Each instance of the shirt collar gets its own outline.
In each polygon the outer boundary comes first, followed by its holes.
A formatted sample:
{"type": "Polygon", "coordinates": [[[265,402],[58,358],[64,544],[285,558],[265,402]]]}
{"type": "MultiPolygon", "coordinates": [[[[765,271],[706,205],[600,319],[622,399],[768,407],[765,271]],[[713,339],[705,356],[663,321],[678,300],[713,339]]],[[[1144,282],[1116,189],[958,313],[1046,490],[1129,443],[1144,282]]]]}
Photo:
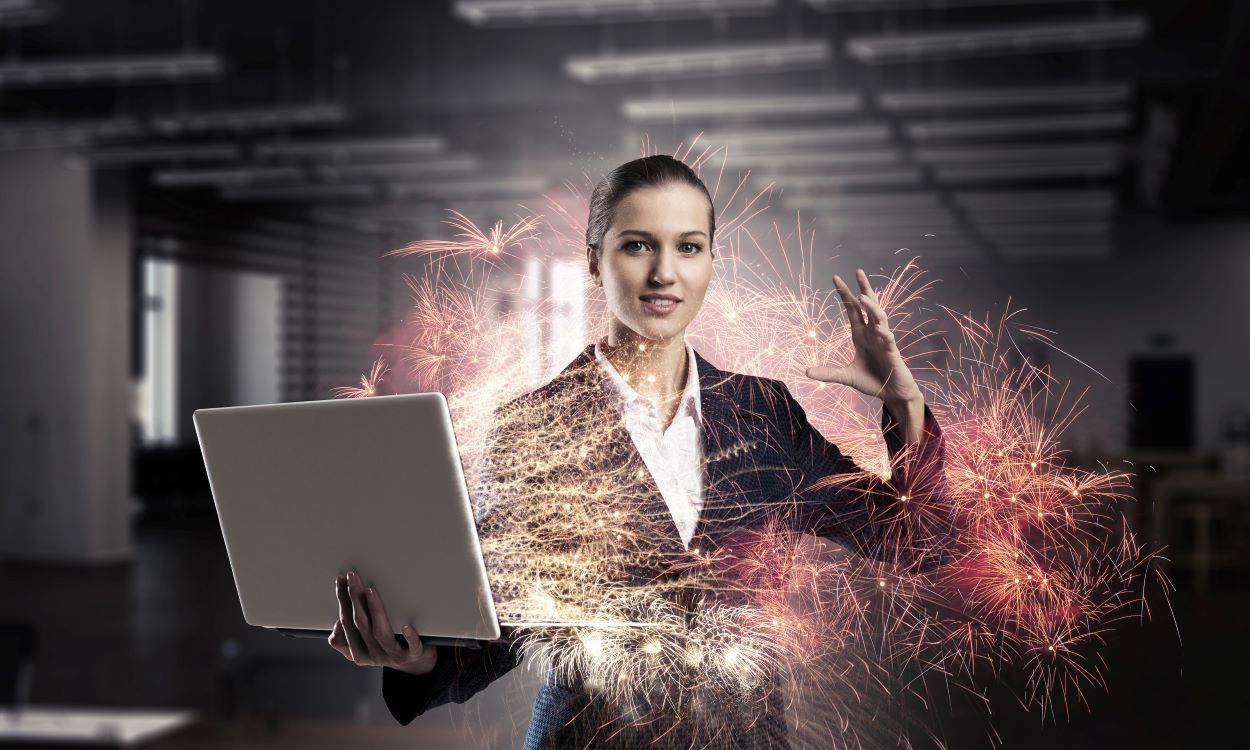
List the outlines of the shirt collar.
{"type": "MultiPolygon", "coordinates": [[[[635,390],[624,378],[610,361],[602,353],[599,340],[594,343],[594,358],[605,374],[605,379],[610,386],[609,390],[614,396],[619,405],[630,404],[651,408],[655,406],[654,401],[635,390]]],[[[685,346],[688,365],[686,383],[682,395],[678,415],[685,413],[692,414],[701,424],[702,412],[699,381],[695,353],[690,343],[686,342],[685,346]]]]}

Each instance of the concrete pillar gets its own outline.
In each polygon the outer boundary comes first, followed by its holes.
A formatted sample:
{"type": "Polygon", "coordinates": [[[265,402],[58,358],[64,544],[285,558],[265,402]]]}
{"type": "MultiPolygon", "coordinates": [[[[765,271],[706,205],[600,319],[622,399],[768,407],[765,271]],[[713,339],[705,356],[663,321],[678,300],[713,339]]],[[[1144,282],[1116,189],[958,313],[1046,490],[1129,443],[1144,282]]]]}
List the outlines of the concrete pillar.
{"type": "Polygon", "coordinates": [[[126,174],[95,173],[86,165],[55,150],[0,151],[0,443],[0,558],[68,562],[106,562],[127,559],[130,554],[130,413],[132,390],[129,368],[131,220],[126,174]]]}

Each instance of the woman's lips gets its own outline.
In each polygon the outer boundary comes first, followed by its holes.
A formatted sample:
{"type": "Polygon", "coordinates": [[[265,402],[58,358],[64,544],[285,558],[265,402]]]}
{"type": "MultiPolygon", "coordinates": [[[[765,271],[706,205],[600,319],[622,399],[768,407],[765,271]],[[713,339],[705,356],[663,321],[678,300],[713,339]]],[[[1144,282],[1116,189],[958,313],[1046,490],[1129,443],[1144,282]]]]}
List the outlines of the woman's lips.
{"type": "Polygon", "coordinates": [[[681,302],[674,300],[651,298],[640,298],[643,304],[644,310],[650,314],[660,316],[665,316],[672,313],[681,302]]]}

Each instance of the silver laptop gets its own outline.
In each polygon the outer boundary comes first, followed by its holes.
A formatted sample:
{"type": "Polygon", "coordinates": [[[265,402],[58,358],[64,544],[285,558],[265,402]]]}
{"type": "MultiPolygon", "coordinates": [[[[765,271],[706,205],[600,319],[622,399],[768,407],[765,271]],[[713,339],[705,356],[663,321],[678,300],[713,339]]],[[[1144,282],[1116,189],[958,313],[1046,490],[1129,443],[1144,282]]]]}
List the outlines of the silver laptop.
{"type": "Polygon", "coordinates": [[[336,575],[353,568],[382,595],[394,630],[409,622],[424,639],[437,643],[470,643],[501,638],[446,399],[437,393],[196,410],[193,418],[246,623],[290,635],[327,636],[338,616],[334,584],[336,575]]]}

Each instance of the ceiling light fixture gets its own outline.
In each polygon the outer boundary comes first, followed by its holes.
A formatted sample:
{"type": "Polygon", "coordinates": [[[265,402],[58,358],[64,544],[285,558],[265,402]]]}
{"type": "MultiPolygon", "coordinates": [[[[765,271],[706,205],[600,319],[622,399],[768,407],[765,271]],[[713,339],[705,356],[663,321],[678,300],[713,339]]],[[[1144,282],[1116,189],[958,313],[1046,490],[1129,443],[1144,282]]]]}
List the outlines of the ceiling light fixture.
{"type": "Polygon", "coordinates": [[[316,103],[307,105],[194,112],[157,115],[148,118],[149,128],[161,136],[174,136],[215,132],[248,132],[270,130],[291,127],[318,127],[342,125],[348,120],[348,113],[342,105],[337,103],[316,103]]]}
{"type": "Polygon", "coordinates": [[[799,117],[831,117],[859,113],[863,107],[863,97],[859,94],[792,94],[770,96],[682,97],[626,100],[622,105],[622,114],[628,119],[638,123],[741,120],[788,119],[799,117]]]}
{"type": "Polygon", "coordinates": [[[177,54],[162,56],[30,60],[0,64],[0,88],[30,88],[153,83],[169,83],[216,77],[223,73],[223,62],[218,54],[177,54]]]}
{"type": "Polygon", "coordinates": [[[363,158],[428,157],[444,153],[445,141],[439,136],[414,136],[416,137],[300,140],[287,140],[258,144],[253,151],[257,158],[267,160],[295,160],[350,161],[363,158]]]}
{"type": "Polygon", "coordinates": [[[568,76],[585,83],[609,83],[642,79],[723,76],[753,73],[766,73],[827,67],[833,57],[831,47],[828,41],[794,42],[777,43],[751,43],[698,48],[684,48],[679,51],[647,52],[569,57],[563,65],[568,76]]]}
{"type": "Polygon", "coordinates": [[[1050,116],[913,122],[906,125],[907,134],[915,141],[1010,136],[1023,136],[1115,131],[1126,129],[1131,122],[1128,112],[1116,112],[1050,116]]]}
{"type": "Polygon", "coordinates": [[[1101,48],[1133,44],[1144,38],[1148,30],[1148,21],[1142,15],[1127,15],[1118,17],[1073,20],[1059,22],[1019,24],[930,32],[851,36],[846,43],[847,54],[862,63],[871,64],[971,57],[993,55],[1028,54],[1060,50],[1101,48]]]}
{"type": "Polygon", "coordinates": [[[479,27],[507,27],[591,23],[610,21],[673,19],[724,16],[763,15],[775,9],[778,4],[777,0],[458,0],[453,5],[453,13],[464,21],[479,27]]]}
{"type": "Polygon", "coordinates": [[[877,94],[878,105],[885,111],[896,113],[910,113],[935,110],[978,109],[1005,109],[1127,104],[1133,89],[1127,84],[1109,84],[1105,85],[1056,86],[1012,88],[958,89],[950,90],[887,91],[877,94]]]}

